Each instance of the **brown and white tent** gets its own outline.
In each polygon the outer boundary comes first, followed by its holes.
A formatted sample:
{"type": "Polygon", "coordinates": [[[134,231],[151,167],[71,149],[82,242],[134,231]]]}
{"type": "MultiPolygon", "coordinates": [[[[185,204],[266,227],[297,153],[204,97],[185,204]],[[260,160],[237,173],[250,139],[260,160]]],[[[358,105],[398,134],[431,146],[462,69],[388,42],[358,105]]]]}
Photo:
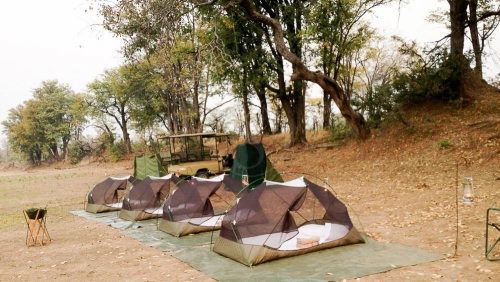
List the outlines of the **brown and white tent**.
{"type": "Polygon", "coordinates": [[[221,175],[215,178],[208,179],[193,177],[190,180],[178,183],[178,188],[167,200],[163,208],[162,218],[159,224],[159,230],[163,231],[177,237],[207,231],[212,231],[220,229],[220,225],[222,218],[229,208],[235,201],[235,194],[244,188],[243,184],[228,178],[228,175],[221,175]],[[226,184],[225,178],[230,180],[233,185],[231,189],[226,184]]]}
{"type": "Polygon", "coordinates": [[[244,196],[227,213],[223,219],[220,234],[213,247],[213,251],[246,265],[250,266],[281,258],[299,255],[320,250],[349,244],[364,243],[364,239],[353,225],[346,206],[331,193],[329,189],[317,185],[304,178],[299,178],[292,181],[282,183],[266,181],[244,196]]]}
{"type": "Polygon", "coordinates": [[[163,204],[170,193],[170,192],[181,179],[171,174],[161,177],[148,176],[133,186],[123,200],[122,207],[119,214],[119,217],[126,220],[135,221],[161,217],[163,209],[163,204]]]}
{"type": "Polygon", "coordinates": [[[113,211],[117,211],[121,209],[123,197],[126,193],[132,186],[135,182],[140,181],[131,176],[117,178],[119,177],[108,177],[103,181],[95,185],[91,191],[87,195],[87,199],[85,209],[87,212],[96,213],[113,211]]]}

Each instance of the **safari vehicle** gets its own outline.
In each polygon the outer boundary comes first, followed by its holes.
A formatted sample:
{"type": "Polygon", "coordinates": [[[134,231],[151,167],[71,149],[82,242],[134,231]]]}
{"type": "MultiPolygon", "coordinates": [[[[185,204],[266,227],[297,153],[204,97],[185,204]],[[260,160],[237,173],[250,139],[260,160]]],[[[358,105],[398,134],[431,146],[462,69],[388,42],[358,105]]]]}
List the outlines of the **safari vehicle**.
{"type": "Polygon", "coordinates": [[[232,154],[227,154],[222,157],[219,153],[220,147],[229,148],[230,140],[228,134],[211,132],[213,133],[200,133],[176,135],[172,135],[157,137],[161,148],[159,154],[164,164],[168,164],[168,173],[177,173],[184,177],[196,176],[203,178],[208,178],[213,175],[229,173],[233,162],[232,154]]]}

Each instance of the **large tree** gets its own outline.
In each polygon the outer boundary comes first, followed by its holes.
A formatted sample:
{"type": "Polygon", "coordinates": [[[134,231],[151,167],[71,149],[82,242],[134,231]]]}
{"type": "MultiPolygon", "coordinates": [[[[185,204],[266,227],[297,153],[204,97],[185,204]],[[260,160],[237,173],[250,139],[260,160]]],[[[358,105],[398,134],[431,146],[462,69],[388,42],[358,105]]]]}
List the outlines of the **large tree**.
{"type": "MultiPolygon", "coordinates": [[[[323,73],[339,83],[349,99],[351,99],[352,92],[350,88],[354,62],[353,57],[371,41],[374,32],[370,27],[369,23],[362,19],[376,7],[392,2],[394,0],[339,0],[335,1],[323,0],[316,0],[311,7],[309,14],[306,15],[307,27],[307,38],[318,47],[311,50],[312,56],[318,58],[316,65],[323,73]]],[[[332,97],[329,93],[323,92],[323,128],[328,129],[330,124],[332,97]]]]}
{"type": "MultiPolygon", "coordinates": [[[[288,46],[285,40],[285,35],[281,24],[278,20],[265,15],[256,10],[252,2],[248,0],[243,0],[238,3],[246,12],[249,18],[253,21],[261,23],[271,27],[274,33],[274,42],[277,50],[286,60],[292,64],[294,72],[291,77],[291,81],[298,82],[305,80],[318,84],[322,88],[324,92],[331,96],[333,101],[336,103],[341,113],[352,128],[356,136],[360,139],[366,139],[369,135],[370,131],[365,121],[364,117],[353,109],[346,94],[340,86],[338,82],[321,72],[313,71],[306,66],[300,56],[294,53],[288,46]]],[[[291,47],[293,42],[288,41],[291,47]]]]}
{"type": "Polygon", "coordinates": [[[42,82],[40,87],[34,89],[32,98],[16,108],[9,111],[8,119],[2,123],[6,129],[5,132],[13,149],[17,152],[23,153],[29,156],[30,160],[34,163],[42,161],[42,155],[45,151],[55,160],[59,160],[66,157],[68,145],[76,132],[80,132],[85,122],[84,113],[85,109],[81,105],[81,97],[75,94],[68,85],[60,84],[55,80],[51,80],[42,82]]]}
{"type": "MultiPolygon", "coordinates": [[[[266,60],[262,61],[270,63],[263,66],[274,71],[275,79],[266,85],[268,91],[275,91],[276,97],[280,100],[287,117],[291,136],[291,145],[307,142],[305,126],[305,99],[308,81],[318,84],[337,105],[359,139],[366,139],[369,134],[369,129],[366,125],[363,116],[355,111],[350,104],[349,98],[337,81],[328,75],[310,70],[305,55],[306,42],[303,36],[305,17],[308,10],[319,1],[265,1],[211,1],[200,4],[196,1],[147,0],[143,1],[121,0],[112,6],[108,3],[103,4],[101,11],[105,17],[104,26],[111,31],[124,38],[126,43],[125,52],[131,58],[130,54],[145,56],[149,59],[151,54],[160,54],[160,50],[166,50],[164,60],[168,66],[181,66],[186,62],[185,58],[173,55],[172,50],[184,45],[179,45],[179,38],[189,39],[195,48],[191,48],[192,62],[202,62],[200,50],[209,50],[212,45],[202,40],[197,31],[213,29],[216,25],[210,24],[226,15],[236,15],[241,27],[255,25],[261,32],[250,32],[251,37],[260,35],[266,43],[266,60]],[[288,68],[293,71],[289,84],[286,80],[288,68]]],[[[247,78],[246,87],[255,86],[261,92],[263,83],[254,84],[253,75],[249,72],[247,78]]],[[[193,115],[197,113],[197,96],[192,96],[193,115]]],[[[178,91],[182,85],[170,83],[170,91],[178,91]]],[[[240,60],[240,62],[249,62],[247,70],[251,70],[254,65],[250,60],[240,60]]],[[[190,110],[190,104],[179,105],[185,112],[190,110]]],[[[192,81],[193,93],[197,93],[197,81],[192,81]]],[[[189,73],[200,74],[199,66],[189,73]]],[[[178,73],[185,73],[185,68],[178,68],[178,73]]],[[[175,82],[185,82],[177,75],[175,82]]],[[[166,76],[176,72],[165,71],[166,76]]]]}
{"type": "Polygon", "coordinates": [[[214,92],[206,74],[211,63],[210,46],[206,39],[207,34],[205,23],[201,16],[189,1],[155,0],[136,1],[130,0],[122,0],[115,3],[103,1],[99,11],[104,17],[104,27],[124,40],[124,53],[127,59],[135,63],[146,60],[151,66],[154,73],[162,77],[162,82],[157,84],[161,89],[161,98],[167,130],[173,133],[186,132],[199,132],[203,131],[202,114],[205,110],[206,98],[214,92]]]}
{"type": "Polygon", "coordinates": [[[87,102],[89,106],[91,114],[95,117],[99,118],[103,116],[107,116],[114,120],[121,130],[123,141],[126,147],[127,153],[132,153],[131,141],[129,131],[130,112],[133,98],[136,94],[136,88],[129,74],[129,70],[125,65],[117,69],[106,70],[101,79],[97,79],[88,85],[88,89],[91,94],[87,102]]]}
{"type": "Polygon", "coordinates": [[[42,160],[43,146],[37,138],[37,135],[33,131],[36,127],[30,124],[28,119],[24,117],[27,115],[26,102],[25,105],[19,105],[15,108],[10,109],[6,120],[1,123],[4,127],[4,134],[8,136],[8,141],[13,151],[26,155],[34,165],[42,160]]]}
{"type": "Polygon", "coordinates": [[[458,81],[455,82],[456,88],[455,90],[459,96],[463,96],[463,79],[466,73],[469,71],[470,67],[467,63],[464,50],[465,45],[466,31],[467,27],[469,28],[471,41],[473,48],[475,67],[476,73],[482,78],[483,61],[482,58],[484,50],[485,41],[489,38],[498,25],[498,17],[500,14],[500,2],[491,0],[447,0],[449,5],[450,50],[449,61],[453,63],[454,69],[458,76],[458,81]],[[478,23],[484,22],[481,34],[479,31],[478,23]]]}
{"type": "Polygon", "coordinates": [[[223,17],[221,14],[216,22],[217,26],[212,31],[212,37],[215,43],[220,47],[215,49],[221,51],[216,53],[220,58],[212,72],[212,77],[221,84],[229,82],[234,85],[233,89],[236,97],[241,98],[245,121],[245,129],[247,140],[249,142],[251,132],[250,127],[250,102],[251,94],[255,93],[259,100],[260,116],[262,127],[262,134],[272,134],[271,128],[268,115],[267,96],[267,87],[274,80],[273,71],[267,66],[274,65],[272,57],[268,56],[265,49],[267,44],[263,41],[264,30],[260,27],[247,21],[242,20],[243,16],[241,11],[233,9],[228,11],[223,17]]]}
{"type": "MultiPolygon", "coordinates": [[[[305,111],[306,83],[300,80],[287,82],[286,72],[295,67],[287,64],[285,58],[277,50],[273,38],[274,30],[269,26],[260,22],[248,20],[246,11],[237,5],[224,5],[225,1],[219,1],[219,9],[225,9],[221,14],[227,17],[217,15],[211,19],[220,23],[221,28],[216,30],[217,34],[223,35],[218,37],[225,47],[225,54],[232,59],[228,61],[237,63],[226,67],[231,68],[226,72],[237,74],[232,76],[232,82],[252,89],[259,97],[263,130],[265,134],[270,131],[267,114],[267,98],[279,100],[286,115],[290,132],[290,145],[302,144],[307,143],[305,121],[305,111]]],[[[302,1],[291,1],[286,3],[279,1],[255,1],[256,9],[263,11],[284,26],[283,35],[289,44],[291,50],[299,57],[303,56],[306,44],[302,38],[305,11],[307,5],[302,1]]],[[[249,114],[244,105],[247,127],[249,127],[249,114]]]]}

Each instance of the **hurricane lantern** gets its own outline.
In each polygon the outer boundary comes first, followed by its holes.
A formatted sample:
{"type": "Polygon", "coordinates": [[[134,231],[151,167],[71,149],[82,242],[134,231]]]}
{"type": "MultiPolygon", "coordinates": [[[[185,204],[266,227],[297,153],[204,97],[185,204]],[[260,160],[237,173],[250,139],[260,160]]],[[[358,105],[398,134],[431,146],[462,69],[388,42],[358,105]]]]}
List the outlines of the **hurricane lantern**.
{"type": "Polygon", "coordinates": [[[472,204],[474,200],[474,189],[473,184],[472,177],[465,177],[462,184],[463,186],[463,203],[470,204],[472,204]]]}

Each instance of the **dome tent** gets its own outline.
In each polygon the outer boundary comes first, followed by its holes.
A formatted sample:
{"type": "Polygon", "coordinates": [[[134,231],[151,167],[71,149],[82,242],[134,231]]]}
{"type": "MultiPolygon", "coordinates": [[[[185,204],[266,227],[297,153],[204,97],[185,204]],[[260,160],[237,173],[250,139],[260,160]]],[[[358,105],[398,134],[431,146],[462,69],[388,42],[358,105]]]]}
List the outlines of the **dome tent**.
{"type": "Polygon", "coordinates": [[[163,203],[177,183],[182,180],[174,175],[170,174],[163,177],[148,176],[136,184],[125,197],[119,215],[119,217],[126,220],[137,221],[154,218],[157,218],[161,216],[163,203]]]}
{"type": "Polygon", "coordinates": [[[92,189],[87,195],[87,202],[85,206],[85,209],[87,212],[96,213],[112,211],[117,211],[121,209],[122,199],[126,192],[131,188],[134,183],[137,183],[138,180],[131,176],[119,178],[115,177],[108,177],[103,181],[95,185],[92,189]]]}
{"type": "Polygon", "coordinates": [[[319,186],[302,177],[289,182],[281,183],[266,181],[240,199],[237,204],[232,207],[222,221],[220,234],[213,247],[213,251],[249,266],[281,258],[293,256],[333,247],[364,242],[362,237],[353,225],[345,205],[340,201],[327,189],[319,186]]]}
{"type": "Polygon", "coordinates": [[[265,149],[261,143],[247,143],[243,144],[239,144],[236,149],[234,160],[229,176],[238,181],[242,182],[242,175],[248,175],[249,190],[256,187],[265,180],[280,182],[283,182],[283,179],[266,155],[265,149]]]}
{"type": "Polygon", "coordinates": [[[177,237],[207,231],[212,231],[220,228],[220,222],[225,212],[235,199],[234,195],[229,189],[225,189],[225,184],[223,181],[225,175],[221,175],[215,178],[208,179],[193,177],[188,181],[185,181],[178,184],[178,188],[167,200],[163,208],[162,218],[158,226],[159,230],[163,231],[177,237]]]}
{"type": "Polygon", "coordinates": [[[162,177],[168,174],[167,171],[168,164],[163,162],[161,156],[158,154],[148,155],[142,154],[144,155],[136,156],[134,158],[134,177],[138,179],[142,180],[148,176],[162,177]]]}

